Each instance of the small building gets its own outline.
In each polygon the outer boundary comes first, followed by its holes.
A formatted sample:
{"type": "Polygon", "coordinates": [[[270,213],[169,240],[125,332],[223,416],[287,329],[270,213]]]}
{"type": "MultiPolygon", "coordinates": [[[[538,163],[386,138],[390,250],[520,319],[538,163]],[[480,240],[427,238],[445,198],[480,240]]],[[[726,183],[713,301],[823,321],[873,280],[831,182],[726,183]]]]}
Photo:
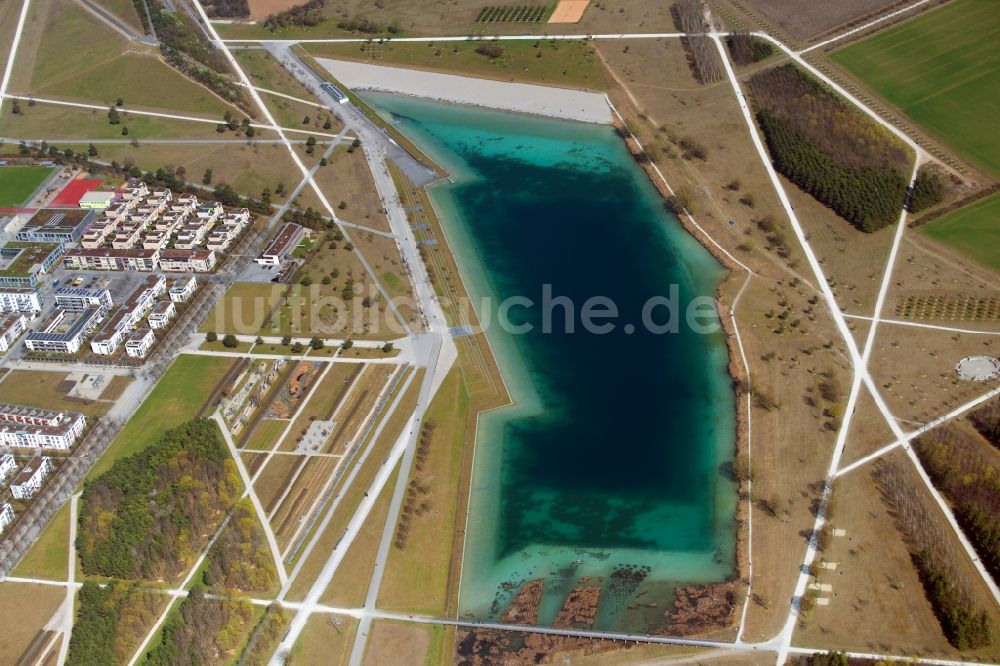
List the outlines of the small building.
{"type": "Polygon", "coordinates": [[[91,307],[87,309],[68,325],[63,325],[67,312],[58,308],[39,330],[29,332],[25,338],[25,346],[29,351],[36,352],[66,354],[76,354],[81,348],[84,340],[89,333],[94,330],[103,319],[107,312],[106,308],[91,307]]]}
{"type": "Polygon", "coordinates": [[[305,229],[300,225],[293,223],[286,223],[281,226],[264,251],[256,258],[256,262],[261,265],[277,266],[298,246],[305,234],[305,229]]]}
{"type": "Polygon", "coordinates": [[[17,466],[12,454],[7,453],[0,456],[0,484],[4,483],[9,476],[13,473],[17,466]]]}
{"type": "Polygon", "coordinates": [[[76,270],[96,270],[115,271],[132,270],[149,272],[156,269],[158,264],[160,251],[156,249],[143,249],[139,248],[127,249],[93,248],[78,248],[67,251],[64,261],[65,268],[76,270]]]}
{"type": "Polygon", "coordinates": [[[27,328],[27,318],[18,312],[17,314],[12,314],[0,319],[0,353],[5,353],[12,347],[15,342],[27,328]]]}
{"type": "Polygon", "coordinates": [[[175,303],[182,302],[186,302],[197,289],[197,283],[195,278],[193,276],[185,278],[177,278],[169,290],[170,300],[175,303]]]}
{"type": "Polygon", "coordinates": [[[149,195],[149,190],[146,183],[136,178],[130,178],[126,184],[122,191],[122,196],[123,200],[128,201],[135,199],[142,199],[149,195]]]}
{"type": "Polygon", "coordinates": [[[145,357],[155,342],[155,337],[152,329],[143,327],[135,330],[126,342],[125,346],[126,354],[132,357],[140,358],[145,357]]]}
{"type": "Polygon", "coordinates": [[[38,290],[33,288],[9,288],[5,289],[0,289],[0,312],[5,313],[22,313],[33,319],[41,310],[41,303],[38,290]]]}
{"type": "Polygon", "coordinates": [[[150,327],[155,330],[165,328],[176,312],[176,308],[173,301],[159,301],[154,305],[152,310],[147,319],[150,327]]]}
{"type": "Polygon", "coordinates": [[[330,95],[336,101],[341,104],[345,104],[349,102],[349,98],[340,88],[329,82],[325,82],[320,85],[322,90],[330,95]]]}
{"type": "Polygon", "coordinates": [[[56,306],[68,312],[76,313],[84,311],[87,307],[101,307],[110,308],[113,304],[109,289],[95,289],[76,287],[66,287],[55,290],[55,296],[56,306]]]}
{"type": "Polygon", "coordinates": [[[84,194],[79,201],[79,206],[81,209],[102,210],[108,208],[116,196],[114,191],[98,191],[94,190],[84,194]]]}
{"type": "Polygon", "coordinates": [[[77,242],[97,217],[95,210],[71,209],[41,209],[30,218],[16,235],[18,241],[37,243],[54,243],[59,244],[77,242]]]}
{"type": "Polygon", "coordinates": [[[11,484],[10,489],[12,494],[15,499],[23,500],[30,499],[40,490],[51,469],[51,459],[43,456],[32,460],[24,467],[11,484]]]}
{"type": "Polygon", "coordinates": [[[8,502],[4,502],[0,508],[0,533],[2,533],[14,522],[15,516],[12,505],[8,502]]]}

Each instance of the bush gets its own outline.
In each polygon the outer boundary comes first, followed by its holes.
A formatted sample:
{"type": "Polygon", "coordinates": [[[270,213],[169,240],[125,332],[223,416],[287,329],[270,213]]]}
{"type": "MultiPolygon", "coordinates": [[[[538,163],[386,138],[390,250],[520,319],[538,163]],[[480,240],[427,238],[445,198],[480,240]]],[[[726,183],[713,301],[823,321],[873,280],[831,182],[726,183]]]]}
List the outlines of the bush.
{"type": "Polygon", "coordinates": [[[234,348],[238,347],[239,343],[237,337],[233,334],[226,334],[223,338],[222,343],[224,347],[229,348],[234,348]]]}
{"type": "Polygon", "coordinates": [[[945,184],[938,174],[925,165],[918,170],[910,197],[908,209],[911,213],[915,213],[940,203],[946,197],[946,189],[945,184]]]}
{"type": "Polygon", "coordinates": [[[491,60],[501,57],[504,53],[504,49],[500,44],[493,42],[483,42],[475,50],[475,52],[486,57],[491,60]]]}
{"type": "Polygon", "coordinates": [[[217,333],[213,331],[210,331],[206,333],[206,341],[209,342],[215,342],[218,338],[217,333]]]}
{"type": "Polygon", "coordinates": [[[263,22],[264,27],[272,32],[276,29],[295,25],[302,26],[314,26],[324,21],[325,17],[322,10],[326,0],[310,0],[303,4],[292,7],[284,11],[267,16],[263,22]]]}
{"type": "Polygon", "coordinates": [[[775,53],[775,47],[765,40],[744,32],[738,32],[729,36],[726,41],[733,59],[737,65],[748,65],[762,60],[775,53]]]}

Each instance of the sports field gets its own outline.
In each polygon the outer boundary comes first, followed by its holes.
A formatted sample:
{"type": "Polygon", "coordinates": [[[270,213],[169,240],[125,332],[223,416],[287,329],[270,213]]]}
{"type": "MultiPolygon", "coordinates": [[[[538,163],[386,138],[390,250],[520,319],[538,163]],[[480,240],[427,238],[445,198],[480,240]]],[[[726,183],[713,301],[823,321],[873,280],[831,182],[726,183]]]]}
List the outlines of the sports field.
{"type": "Polygon", "coordinates": [[[0,168],[0,208],[15,208],[20,206],[45,179],[53,170],[48,167],[38,167],[9,166],[0,168]]]}
{"type": "Polygon", "coordinates": [[[996,176],[1000,176],[1000,132],[996,131],[996,120],[1000,115],[1000,13],[995,0],[954,0],[917,18],[833,53],[832,59],[943,141],[996,176]]]}
{"type": "Polygon", "coordinates": [[[1000,194],[994,195],[943,217],[923,227],[923,232],[938,241],[953,248],[980,263],[996,270],[1000,269],[1000,194]]]}

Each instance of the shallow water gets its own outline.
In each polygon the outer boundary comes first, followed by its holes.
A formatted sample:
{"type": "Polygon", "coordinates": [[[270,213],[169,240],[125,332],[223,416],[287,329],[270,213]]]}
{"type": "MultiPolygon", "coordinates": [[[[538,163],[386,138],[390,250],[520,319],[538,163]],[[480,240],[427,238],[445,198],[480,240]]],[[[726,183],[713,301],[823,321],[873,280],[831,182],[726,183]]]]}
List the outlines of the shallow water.
{"type": "MultiPolygon", "coordinates": [[[[677,294],[680,313],[695,296],[712,296],[725,271],[678,223],[610,127],[523,116],[375,93],[366,97],[449,171],[456,183],[431,187],[431,194],[472,296],[494,299],[476,309],[495,323],[498,301],[515,295],[533,299],[535,306],[511,308],[511,323],[535,325],[532,332],[515,335],[491,325],[487,334],[516,406],[484,414],[480,420],[460,603],[463,614],[495,618],[523,580],[547,578],[540,622],[550,623],[580,576],[600,577],[604,586],[597,627],[627,629],[654,625],[670,601],[674,582],[718,582],[734,575],[736,487],[721,470],[733,458],[735,409],[722,333],[696,334],[682,320],[677,333],[655,334],[640,326],[642,307],[649,297],[677,294]],[[579,315],[583,303],[595,295],[611,298],[620,314],[609,334],[584,333],[579,315]],[[565,308],[554,306],[552,332],[542,332],[544,284],[554,297],[567,297],[575,307],[574,332],[566,332],[565,308]],[[638,600],[658,610],[636,609],[638,600]]],[[[668,316],[664,307],[653,314],[660,323],[668,316]]]]}

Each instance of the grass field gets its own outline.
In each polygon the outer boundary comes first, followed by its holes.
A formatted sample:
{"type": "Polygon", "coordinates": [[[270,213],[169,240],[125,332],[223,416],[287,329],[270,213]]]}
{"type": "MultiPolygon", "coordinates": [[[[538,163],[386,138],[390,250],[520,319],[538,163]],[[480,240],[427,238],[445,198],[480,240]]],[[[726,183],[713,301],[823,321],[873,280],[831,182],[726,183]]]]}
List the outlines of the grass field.
{"type": "Polygon", "coordinates": [[[1000,194],[995,194],[987,198],[949,214],[924,226],[921,230],[928,236],[956,250],[983,265],[996,270],[1000,269],[1000,194]]]}
{"type": "MultiPolygon", "coordinates": [[[[32,106],[22,101],[20,105],[23,114],[13,115],[10,103],[3,106],[0,122],[6,137],[33,139],[46,138],[50,144],[61,146],[86,147],[88,139],[109,139],[142,140],[148,138],[215,139],[219,138],[214,124],[152,117],[121,113],[121,124],[111,125],[108,121],[105,110],[89,110],[39,103],[32,106]],[[123,127],[128,129],[128,136],[122,136],[123,127]],[[76,141],[62,143],[63,138],[76,141]]],[[[18,147],[15,141],[5,144],[11,154],[17,154],[18,147]]],[[[99,148],[99,159],[114,147],[102,144],[99,148]]],[[[161,148],[170,146],[151,146],[147,148],[161,148]]],[[[214,148],[227,148],[219,145],[214,148]]]]}
{"type": "Polygon", "coordinates": [[[247,442],[245,448],[253,450],[269,450],[277,443],[278,439],[283,431],[288,425],[288,421],[277,419],[262,419],[247,442]]]}
{"type": "Polygon", "coordinates": [[[31,547],[14,570],[14,575],[22,577],[55,580],[66,580],[68,569],[68,552],[70,521],[70,504],[68,500],[53,517],[39,539],[31,547]]]}
{"type": "Polygon", "coordinates": [[[45,179],[53,170],[47,167],[37,167],[9,166],[0,168],[0,208],[10,208],[20,206],[45,179]]]}
{"type": "Polygon", "coordinates": [[[4,628],[0,635],[0,664],[17,664],[22,653],[46,624],[65,598],[66,594],[63,588],[41,585],[4,582],[0,586],[0,623],[4,628]]]}
{"type": "Polygon", "coordinates": [[[835,52],[831,58],[940,139],[996,176],[1000,176],[1000,135],[994,126],[1000,113],[1000,49],[996,47],[1000,34],[1000,13],[994,0],[955,0],[915,19],[835,52]]]}
{"type": "Polygon", "coordinates": [[[235,359],[230,357],[214,357],[195,355],[181,355],[163,376],[154,389],[111,444],[108,450],[92,469],[87,478],[94,478],[111,467],[116,460],[135,453],[151,445],[167,430],[194,418],[211,395],[213,390],[234,364],[235,359]]]}

